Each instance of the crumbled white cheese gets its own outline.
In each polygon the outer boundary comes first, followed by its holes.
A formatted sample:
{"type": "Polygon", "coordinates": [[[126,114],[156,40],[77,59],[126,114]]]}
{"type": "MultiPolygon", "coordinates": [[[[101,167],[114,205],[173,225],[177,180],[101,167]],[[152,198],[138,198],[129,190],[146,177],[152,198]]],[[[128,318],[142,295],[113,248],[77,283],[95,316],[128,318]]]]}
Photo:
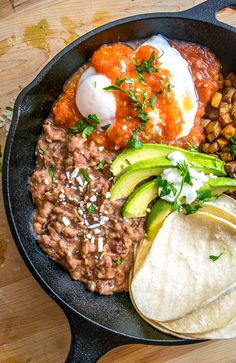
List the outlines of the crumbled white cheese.
{"type": "Polygon", "coordinates": [[[96,228],[94,231],[95,234],[98,234],[102,231],[100,229],[96,228]]]}
{"type": "Polygon", "coordinates": [[[64,200],[65,198],[65,196],[62,192],[59,196],[59,199],[64,200]]]}
{"type": "Polygon", "coordinates": [[[62,219],[62,221],[66,227],[70,225],[70,220],[65,216],[63,216],[62,219]]]}
{"type": "Polygon", "coordinates": [[[88,240],[89,239],[93,238],[92,237],[92,236],[89,232],[87,235],[88,240]]]}
{"type": "Polygon", "coordinates": [[[150,213],[151,209],[150,208],[146,208],[146,212],[149,213],[150,213]]]}
{"type": "Polygon", "coordinates": [[[48,185],[50,184],[49,180],[46,178],[45,177],[44,182],[47,186],[48,185]]]}
{"type": "Polygon", "coordinates": [[[125,72],[127,68],[126,64],[123,59],[122,61],[121,59],[120,64],[121,66],[123,71],[125,72]]]}
{"type": "Polygon", "coordinates": [[[71,178],[72,179],[76,177],[77,177],[77,176],[79,172],[79,168],[75,168],[72,172],[70,176],[71,178]]]}
{"type": "Polygon", "coordinates": [[[127,130],[128,126],[127,128],[127,125],[123,125],[122,128],[123,130],[127,130]]]}
{"type": "Polygon", "coordinates": [[[98,252],[103,252],[103,240],[104,242],[103,237],[99,237],[98,240],[98,252]]]}
{"type": "Polygon", "coordinates": [[[109,199],[111,195],[111,193],[110,192],[106,192],[105,195],[106,198],[109,199]]]}
{"type": "Polygon", "coordinates": [[[82,217],[84,213],[82,210],[78,210],[78,212],[82,217]]]}
{"type": "Polygon", "coordinates": [[[83,181],[81,177],[82,176],[77,176],[76,179],[80,186],[83,187],[84,183],[83,185],[83,181]]]}
{"type": "Polygon", "coordinates": [[[93,235],[91,239],[91,244],[94,244],[95,240],[95,237],[93,235]]]}
{"type": "Polygon", "coordinates": [[[104,149],[104,146],[101,146],[99,147],[98,148],[101,153],[104,149]]]}
{"type": "Polygon", "coordinates": [[[90,225],[89,224],[88,228],[93,229],[98,227],[101,225],[98,223],[90,225]]]}
{"type": "Polygon", "coordinates": [[[66,176],[69,181],[70,178],[70,172],[66,172],[66,176]]]}
{"type": "Polygon", "coordinates": [[[92,181],[93,180],[95,179],[93,175],[90,174],[89,177],[92,181]]]}
{"type": "Polygon", "coordinates": [[[97,198],[94,194],[91,198],[90,196],[90,201],[92,202],[96,202],[97,200],[97,198]]]}

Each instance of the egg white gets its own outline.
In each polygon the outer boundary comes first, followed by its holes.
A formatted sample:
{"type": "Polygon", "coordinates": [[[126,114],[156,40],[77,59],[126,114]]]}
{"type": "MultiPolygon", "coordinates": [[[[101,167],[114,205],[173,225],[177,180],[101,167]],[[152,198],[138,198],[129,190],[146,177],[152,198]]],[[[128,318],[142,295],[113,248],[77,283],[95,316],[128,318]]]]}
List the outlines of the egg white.
{"type": "Polygon", "coordinates": [[[171,47],[167,40],[163,36],[159,35],[154,35],[140,46],[146,45],[154,47],[158,51],[160,55],[162,54],[161,58],[159,59],[160,63],[160,68],[164,70],[169,70],[171,76],[170,83],[174,85],[173,91],[175,95],[175,98],[181,111],[183,121],[181,133],[178,136],[178,138],[187,136],[194,125],[194,121],[196,114],[198,106],[198,102],[194,83],[193,78],[189,69],[187,61],[185,60],[175,48],[171,47]],[[188,104],[188,109],[186,109],[186,99],[188,104]]]}

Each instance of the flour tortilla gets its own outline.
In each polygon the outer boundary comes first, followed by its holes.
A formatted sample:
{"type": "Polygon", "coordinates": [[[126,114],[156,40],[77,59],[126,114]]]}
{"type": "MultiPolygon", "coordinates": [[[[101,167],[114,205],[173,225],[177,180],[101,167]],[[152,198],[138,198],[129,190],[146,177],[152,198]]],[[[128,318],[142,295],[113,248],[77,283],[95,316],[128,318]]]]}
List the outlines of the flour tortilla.
{"type": "Polygon", "coordinates": [[[227,220],[227,221],[232,223],[236,225],[236,201],[232,198],[226,195],[227,194],[222,194],[219,198],[214,201],[210,201],[206,203],[204,203],[203,208],[200,209],[201,212],[204,212],[212,214],[216,216],[227,220]]]}
{"type": "MultiPolygon", "coordinates": [[[[212,215],[200,212],[193,215],[187,216],[180,213],[173,213],[167,217],[156,237],[141,267],[133,277],[130,287],[134,302],[141,313],[147,318],[161,323],[181,318],[208,304],[224,291],[233,286],[236,280],[236,266],[234,262],[236,254],[236,226],[212,215]],[[229,253],[227,257],[222,257],[214,262],[208,257],[212,255],[218,255],[225,250],[229,253]]],[[[234,317],[229,315],[226,320],[220,318],[213,328],[220,327],[221,322],[226,323],[234,317]]]]}

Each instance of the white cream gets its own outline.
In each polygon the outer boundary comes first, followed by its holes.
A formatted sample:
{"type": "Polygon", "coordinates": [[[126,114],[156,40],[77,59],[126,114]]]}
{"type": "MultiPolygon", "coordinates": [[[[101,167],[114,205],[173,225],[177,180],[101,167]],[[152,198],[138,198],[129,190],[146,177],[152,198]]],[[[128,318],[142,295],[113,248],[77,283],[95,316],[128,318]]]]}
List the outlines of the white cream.
{"type": "Polygon", "coordinates": [[[82,75],[78,84],[75,101],[78,108],[82,116],[86,117],[90,114],[96,114],[100,119],[100,123],[97,127],[103,126],[109,124],[113,124],[115,120],[116,108],[116,100],[114,94],[103,89],[111,85],[111,80],[104,75],[96,73],[95,69],[93,67],[89,67],[82,75]]]}
{"type": "MultiPolygon", "coordinates": [[[[199,172],[191,167],[182,153],[178,151],[176,151],[169,154],[168,158],[172,163],[175,167],[178,163],[182,163],[185,161],[188,165],[190,174],[192,178],[192,185],[184,183],[182,190],[179,196],[178,201],[185,197],[186,203],[189,204],[193,203],[197,196],[197,192],[210,178],[203,172],[199,172]]],[[[161,177],[166,180],[170,183],[173,183],[176,190],[175,196],[172,190],[170,194],[169,194],[160,198],[172,203],[175,201],[176,197],[180,191],[182,182],[182,177],[176,168],[167,168],[162,172],[161,177]]],[[[162,188],[161,186],[158,190],[158,194],[160,195],[162,188]]]]}
{"type": "Polygon", "coordinates": [[[153,47],[158,50],[159,54],[162,55],[160,59],[160,68],[164,70],[169,70],[171,76],[170,79],[171,84],[174,85],[173,91],[175,95],[175,98],[181,111],[183,121],[182,130],[178,137],[178,138],[183,137],[188,135],[194,124],[194,121],[198,106],[197,97],[195,89],[194,81],[188,66],[187,62],[175,48],[171,47],[167,40],[163,36],[159,35],[155,35],[140,45],[148,45],[153,47]]]}

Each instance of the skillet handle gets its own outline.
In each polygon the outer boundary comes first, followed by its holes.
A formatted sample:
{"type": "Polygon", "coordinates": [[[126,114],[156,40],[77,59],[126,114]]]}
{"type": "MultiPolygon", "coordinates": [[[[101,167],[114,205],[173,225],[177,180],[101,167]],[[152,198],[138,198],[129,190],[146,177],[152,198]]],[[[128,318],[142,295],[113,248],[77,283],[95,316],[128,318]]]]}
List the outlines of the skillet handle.
{"type": "Polygon", "coordinates": [[[200,4],[178,14],[183,14],[184,16],[189,17],[193,19],[209,22],[209,23],[223,26],[228,29],[236,31],[235,30],[235,28],[229,25],[225,24],[221,22],[216,19],[216,13],[223,9],[227,7],[236,7],[236,0],[207,0],[200,4]]]}
{"type": "Polygon", "coordinates": [[[71,330],[71,344],[68,356],[65,363],[94,363],[107,352],[114,348],[124,344],[130,344],[135,342],[130,338],[126,337],[116,334],[101,327],[96,326],[95,324],[88,321],[83,318],[78,316],[75,312],[71,311],[64,310],[69,321],[70,326],[71,330]]]}

